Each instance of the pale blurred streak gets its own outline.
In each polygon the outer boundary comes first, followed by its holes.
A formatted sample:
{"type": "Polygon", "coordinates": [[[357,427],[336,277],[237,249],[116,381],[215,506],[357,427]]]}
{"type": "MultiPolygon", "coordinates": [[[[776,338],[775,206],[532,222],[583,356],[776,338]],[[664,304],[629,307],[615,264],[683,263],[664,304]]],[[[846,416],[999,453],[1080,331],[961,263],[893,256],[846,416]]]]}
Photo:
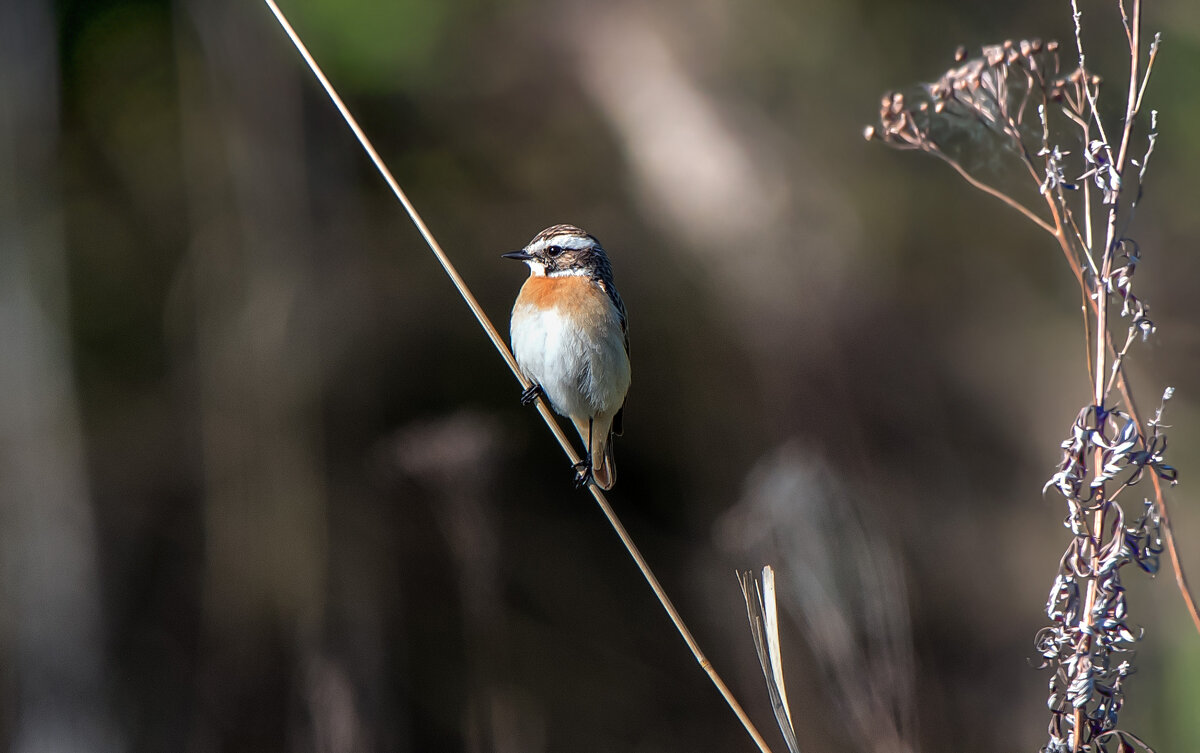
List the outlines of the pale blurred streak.
{"type": "Polygon", "coordinates": [[[355,753],[374,749],[373,743],[358,709],[355,687],[344,667],[327,656],[314,655],[308,666],[306,674],[307,693],[306,702],[312,718],[311,741],[307,741],[314,753],[355,753]]]}
{"type": "Polygon", "coordinates": [[[727,249],[763,235],[778,218],[785,205],[783,177],[758,165],[741,137],[723,118],[719,108],[673,55],[666,38],[656,27],[656,16],[641,5],[590,5],[575,26],[582,53],[581,73],[588,90],[621,139],[640,188],[666,225],[706,251],[727,249]]]}
{"type": "Polygon", "coordinates": [[[894,753],[915,750],[915,660],[903,567],[886,536],[871,519],[845,482],[818,456],[793,441],[761,460],[748,476],[744,498],[718,523],[717,536],[722,545],[742,561],[775,567],[777,595],[786,612],[798,623],[845,723],[845,733],[863,751],[894,753]]]}
{"type": "Polygon", "coordinates": [[[237,713],[239,707],[275,693],[276,676],[296,685],[287,704],[326,698],[332,706],[307,709],[313,728],[337,751],[344,709],[355,702],[334,690],[347,687],[329,676],[304,693],[305,670],[319,664],[325,617],[328,533],[324,457],[321,445],[320,398],[323,380],[315,264],[299,85],[302,72],[274,45],[276,32],[243,3],[225,0],[180,0],[177,31],[188,199],[193,231],[189,258],[195,316],[195,347],[203,464],[205,538],[203,632],[207,658],[200,680],[209,716],[199,718],[195,735],[210,734],[205,728],[237,713]]]}
{"type": "Polygon", "coordinates": [[[3,720],[13,725],[4,737],[15,753],[56,753],[60,751],[119,751],[122,747],[109,715],[104,681],[106,677],[95,523],[89,495],[83,440],[67,336],[67,284],[59,175],[59,79],[57,34],[52,3],[41,0],[11,0],[0,5],[0,350],[0,656],[3,720]]]}
{"type": "Polygon", "coordinates": [[[806,294],[844,284],[857,259],[860,243],[854,207],[838,182],[817,176],[822,169],[810,151],[820,151],[820,144],[807,140],[804,123],[788,123],[781,130],[752,99],[706,86],[696,62],[717,57],[727,40],[726,20],[740,11],[738,2],[709,3],[708,13],[688,13],[684,29],[668,8],[621,2],[579,6],[569,27],[583,85],[609,123],[623,149],[649,223],[679,243],[711,276],[715,288],[743,324],[751,341],[772,348],[779,328],[763,327],[763,315],[782,325],[811,317],[821,302],[806,294]]]}
{"type": "Polygon", "coordinates": [[[465,749],[471,753],[535,753],[546,749],[545,712],[536,698],[498,676],[495,668],[509,664],[504,605],[500,597],[504,587],[501,563],[500,517],[494,510],[494,490],[502,460],[507,456],[498,419],[474,411],[466,410],[409,425],[397,432],[387,445],[387,455],[404,480],[419,487],[420,496],[426,499],[452,554],[458,583],[457,602],[463,609],[470,673],[463,681],[469,693],[464,721],[465,749]]]}
{"type": "Polygon", "coordinates": [[[458,567],[461,602],[474,626],[487,632],[498,614],[497,594],[500,589],[497,573],[499,543],[497,535],[498,525],[488,503],[490,490],[495,482],[501,448],[497,421],[469,410],[435,420],[410,424],[392,438],[391,447],[396,468],[411,480],[417,481],[433,501],[431,507],[458,567]]]}

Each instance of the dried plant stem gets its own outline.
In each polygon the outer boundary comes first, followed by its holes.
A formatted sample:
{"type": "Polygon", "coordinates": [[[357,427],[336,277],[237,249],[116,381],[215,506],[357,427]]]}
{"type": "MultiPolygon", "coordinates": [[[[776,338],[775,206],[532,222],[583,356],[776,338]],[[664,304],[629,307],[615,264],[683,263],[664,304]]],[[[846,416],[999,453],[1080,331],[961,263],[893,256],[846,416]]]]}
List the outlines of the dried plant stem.
{"type": "MultiPolygon", "coordinates": [[[[505,342],[436,240],[338,94],[307,49],[274,0],[264,0],[351,130],[412,221],[493,344],[523,388],[528,389],[533,385],[521,371],[505,342]]],[[[769,747],[730,690],[707,659],[666,593],[600,489],[592,482],[589,488],[595,500],[696,660],[743,725],[762,753],[771,753],[769,747]]],[[[582,459],[557,422],[545,401],[539,398],[535,407],[573,465],[582,459]]]]}
{"type": "MultiPolygon", "coordinates": [[[[1096,282],[1097,288],[1096,315],[1097,323],[1095,336],[1094,405],[1103,409],[1108,335],[1108,297],[1103,287],[1111,272],[1112,253],[1106,249],[1103,259],[1102,277],[1096,282]]],[[[1097,447],[1094,454],[1095,477],[1098,481],[1096,492],[1098,505],[1093,517],[1093,531],[1091,545],[1096,557],[1104,547],[1105,517],[1109,507],[1106,486],[1103,480],[1104,458],[1102,449],[1097,447]]],[[[1094,631],[1094,607],[1098,586],[1098,579],[1093,571],[1088,579],[1085,606],[1081,618],[1084,636],[1081,651],[1087,653],[1094,631]]],[[[1083,708],[1076,707],[1073,714],[1074,722],[1072,750],[1076,753],[1082,748],[1083,708]]],[[[1103,413],[1098,413],[1097,424],[1103,424],[1103,413]]]]}
{"type": "Polygon", "coordinates": [[[1151,45],[1149,55],[1145,72],[1144,72],[1134,108],[1134,112],[1140,112],[1143,97],[1159,50],[1159,41],[1160,37],[1157,34],[1155,40],[1151,45]]]}
{"type": "MultiPolygon", "coordinates": [[[[1101,278],[1096,281],[1096,318],[1097,324],[1095,338],[1094,402],[1097,407],[1103,407],[1105,392],[1104,393],[1108,337],[1108,296],[1104,286],[1111,272],[1112,253],[1106,250],[1103,260],[1101,278]]],[[[1102,459],[1099,448],[1097,450],[1097,462],[1102,459]]]]}
{"type": "MultiPolygon", "coordinates": [[[[1079,10],[1077,0],[1070,0],[1073,14],[1075,37],[1078,54],[1079,67],[1081,71],[1086,70],[1085,58],[1080,21],[1082,14],[1079,10]]],[[[1086,98],[1090,105],[1092,114],[1099,112],[1096,102],[1096,95],[1085,80],[1083,85],[1086,98]]],[[[1095,120],[1100,139],[1106,144],[1110,143],[1105,130],[1103,122],[1098,116],[1095,120]]]]}
{"type": "MultiPolygon", "coordinates": [[[[1121,145],[1115,166],[1118,172],[1122,172],[1127,158],[1134,118],[1140,109],[1150,70],[1154,63],[1158,50],[1157,44],[1152,45],[1146,71],[1139,80],[1141,17],[1141,1],[1134,0],[1130,19],[1127,23],[1131,55],[1130,76],[1126,112],[1121,145]]],[[[1151,474],[1156,503],[1163,520],[1166,543],[1179,590],[1196,629],[1200,633],[1200,611],[1192,594],[1176,547],[1167,504],[1161,482],[1157,474],[1151,474]]],[[[1123,401],[1132,419],[1141,431],[1144,426],[1125,377],[1123,364],[1118,363],[1114,371],[1123,401]]],[[[1064,243],[1064,250],[1081,285],[1085,284],[1082,275],[1069,248],[1064,243]]],[[[1110,211],[1109,244],[1111,249],[1115,227],[1116,206],[1110,211]]],[[[1104,330],[1108,350],[1119,360],[1111,334],[1104,330]]],[[[1099,302],[1088,297],[1099,321],[1099,302]]],[[[1102,371],[1094,375],[1098,383],[1102,378],[1102,371]]],[[[1110,253],[1106,248],[1106,259],[1110,253]]]]}
{"type": "MultiPolygon", "coordinates": [[[[1140,110],[1147,83],[1158,52],[1157,38],[1151,46],[1146,68],[1139,81],[1141,18],[1141,0],[1134,0],[1132,13],[1127,21],[1131,58],[1126,114],[1122,139],[1116,166],[1118,173],[1122,172],[1127,157],[1134,118],[1140,110]]],[[[1168,510],[1161,482],[1157,474],[1151,474],[1157,506],[1162,519],[1167,548],[1170,555],[1178,586],[1190,616],[1198,632],[1200,632],[1200,612],[1192,595],[1176,547],[1168,510]]],[[[1125,378],[1123,365],[1119,365],[1116,370],[1118,385],[1129,413],[1140,429],[1143,425],[1125,378]]],[[[1115,206],[1111,213],[1115,224],[1115,206]]],[[[1124,16],[1124,3],[1121,7],[1124,16]]],[[[1110,340],[1109,347],[1114,348],[1110,340]]]]}
{"type": "MultiPolygon", "coordinates": [[[[1176,481],[1179,472],[1163,460],[1168,438],[1161,431],[1162,408],[1146,424],[1138,417],[1125,372],[1125,358],[1135,338],[1155,332],[1146,304],[1133,292],[1131,280],[1140,258],[1137,242],[1124,236],[1119,216],[1128,224],[1141,197],[1146,162],[1158,135],[1152,115],[1146,153],[1136,174],[1136,187],[1122,175],[1128,163],[1133,126],[1141,106],[1160,39],[1156,34],[1143,72],[1140,59],[1141,0],[1118,1],[1132,59],[1119,146],[1108,139],[1097,103],[1101,79],[1086,68],[1079,2],[1071,0],[1079,67],[1060,77],[1057,41],[1021,40],[983,47],[981,57],[964,61],[965,53],[956,53],[956,64],[908,104],[902,93],[892,92],[881,99],[879,126],[868,127],[863,134],[899,149],[916,149],[943,159],[972,185],[981,186],[960,164],[944,155],[934,115],[973,116],[1021,159],[1047,205],[1051,221],[1034,223],[1055,237],[1081,291],[1089,400],[1079,413],[1063,446],[1062,464],[1044,488],[1056,487],[1069,504],[1066,525],[1072,534],[1045,607],[1051,624],[1039,631],[1036,643],[1047,668],[1054,670],[1047,702],[1051,715],[1047,753],[1109,750],[1114,739],[1123,751],[1149,748],[1130,732],[1115,728],[1132,666],[1128,658],[1139,636],[1130,628],[1120,570],[1130,562],[1149,573],[1157,572],[1163,547],[1168,548],[1183,599],[1199,631],[1200,617],[1183,575],[1170,527],[1161,480],[1176,481]],[[1040,92],[1041,144],[1036,156],[1045,163],[1036,166],[1019,127],[1032,89],[1040,92]],[[1146,472],[1150,471],[1157,506],[1148,500],[1140,516],[1128,519],[1117,498],[1146,472]],[[1058,142],[1051,140],[1050,113],[1078,127],[1084,149],[1068,164],[1058,142]],[[1113,304],[1121,298],[1120,316],[1130,316],[1128,332],[1118,350],[1113,304]],[[1024,75],[1026,91],[1013,91],[1006,84],[1013,75],[1024,75]],[[1068,197],[1083,181],[1082,199],[1068,197]],[[1092,182],[1099,191],[1093,204],[1092,182]]],[[[998,190],[984,190],[1012,207],[1018,201],[998,190]]],[[[1173,390],[1163,392],[1164,405],[1173,390]]]]}
{"type": "MultiPolygon", "coordinates": [[[[1150,475],[1154,490],[1155,502],[1163,521],[1163,528],[1167,549],[1170,555],[1177,585],[1196,630],[1200,634],[1200,610],[1191,592],[1175,542],[1168,506],[1161,481],[1157,474],[1150,475]]],[[[1145,424],[1138,409],[1126,377],[1123,364],[1118,364],[1115,370],[1116,380],[1116,387],[1120,391],[1125,408],[1141,434],[1145,424]]],[[[1070,252],[1070,247],[1064,243],[1063,248],[1070,266],[1082,285],[1084,285],[1081,268],[1070,252]]],[[[1115,359],[1117,352],[1110,333],[1106,333],[1108,351],[1115,359]]],[[[1084,297],[1094,314],[1097,303],[1085,293],[1084,297]]]]}
{"type": "MultiPolygon", "coordinates": [[[[1049,180],[1056,153],[1051,146],[1045,108],[1051,103],[1044,91],[1040,111],[1042,126],[1042,150],[1038,156],[1047,155],[1047,184],[1042,184],[1028,152],[1017,131],[1006,125],[999,131],[1018,144],[1022,160],[1046,202],[1052,220],[1048,223],[1026,206],[1000,190],[976,178],[923,131],[898,94],[885,96],[881,112],[881,128],[869,127],[863,134],[869,139],[880,138],[894,148],[907,151],[914,150],[935,156],[953,168],[967,183],[1011,207],[1056,239],[1078,284],[1085,305],[1081,307],[1084,319],[1085,361],[1090,390],[1104,373],[1096,371],[1097,335],[1102,333],[1092,327],[1099,314],[1095,288],[1085,274],[1089,271],[1096,280],[1106,280],[1105,258],[1110,262],[1116,236],[1116,212],[1109,211],[1106,242],[1098,264],[1094,252],[1092,181],[1082,181],[1083,226],[1081,230],[1060,183],[1051,191],[1049,180]]],[[[1080,65],[1078,76],[1055,82],[1066,104],[1060,111],[1080,128],[1083,144],[1092,145],[1090,134],[1097,94],[1085,69],[1077,2],[1072,2],[1076,23],[1076,42],[1080,65]],[[1063,84],[1074,80],[1074,92],[1063,84]]],[[[1174,539],[1161,482],[1155,474],[1153,480],[1155,500],[1166,530],[1164,538],[1181,595],[1196,628],[1200,633],[1200,612],[1190,591],[1174,539]]],[[[978,112],[971,98],[957,93],[977,85],[968,66],[950,71],[936,86],[934,94],[943,107],[948,101],[970,109],[983,126],[992,129],[996,115],[978,112]]],[[[1143,423],[1136,411],[1124,371],[1123,354],[1115,348],[1111,332],[1103,331],[1104,345],[1113,361],[1106,392],[1115,382],[1144,443],[1147,439],[1143,423]]],[[[1128,113],[1121,138],[1127,146],[1134,118],[1140,109],[1159,46],[1157,36],[1134,96],[1132,114],[1128,113]]],[[[1132,32],[1135,25],[1140,35],[1140,3],[1134,7],[1135,24],[1123,13],[1133,50],[1132,32]]],[[[990,88],[985,90],[990,108],[1003,112],[1005,102],[990,88]]],[[[1102,121],[1094,118],[1102,143],[1107,144],[1102,121]]],[[[1131,69],[1130,81],[1138,81],[1138,67],[1131,69]]],[[[1037,82],[1047,85],[1039,70],[1037,82]]],[[[1139,184],[1147,163],[1143,160],[1139,184]]],[[[1153,151],[1153,137],[1146,155],[1153,151]]]]}
{"type": "Polygon", "coordinates": [[[1055,228],[1035,214],[1025,206],[997,189],[975,178],[955,160],[951,158],[939,149],[930,152],[950,165],[967,183],[993,197],[998,199],[1022,214],[1044,231],[1053,235],[1057,234],[1055,228]]]}
{"type": "Polygon", "coordinates": [[[1133,122],[1140,100],[1140,93],[1142,89],[1139,79],[1140,55],[1141,13],[1141,0],[1134,0],[1131,22],[1132,30],[1130,34],[1130,78],[1128,88],[1126,114],[1121,144],[1118,155],[1116,166],[1118,173],[1122,172],[1127,155],[1132,131],[1133,122]]]}
{"type": "MultiPolygon", "coordinates": [[[[1169,552],[1177,586],[1189,615],[1198,633],[1200,633],[1200,608],[1191,592],[1176,545],[1168,507],[1161,481],[1156,473],[1151,475],[1156,505],[1162,517],[1166,545],[1169,552]]],[[[1084,310],[1085,326],[1090,327],[1087,309],[1091,309],[1092,315],[1098,316],[1098,302],[1091,296],[1082,267],[1067,237],[1056,203],[1048,194],[1046,198],[1057,227],[1051,227],[1034,217],[1038,225],[1052,234],[1058,241],[1068,264],[1080,287],[1086,306],[1084,310]]],[[[1128,412],[1141,433],[1145,425],[1138,410],[1127,381],[1123,363],[1118,363],[1115,369],[1116,383],[1128,412]]],[[[1011,198],[973,179],[956,162],[938,154],[966,179],[974,185],[1012,205],[1011,198]]],[[[1110,332],[1104,332],[1106,347],[1115,359],[1117,352],[1110,332]]],[[[1093,381],[1098,375],[1089,356],[1089,375],[1093,381]]],[[[1085,213],[1090,234],[1090,211],[1085,213]]],[[[1143,91],[1139,91],[1138,104],[1143,91]]],[[[1020,209],[1026,209],[1021,205],[1016,206],[1020,209]]]]}
{"type": "MultiPolygon", "coordinates": [[[[1101,273],[1095,281],[1095,312],[1096,318],[1093,398],[1097,411],[1097,428],[1102,430],[1104,415],[1106,360],[1112,342],[1108,324],[1108,284],[1111,276],[1119,201],[1113,201],[1109,207],[1105,245],[1101,259],[1101,273]]],[[[1132,129],[1139,86],[1138,78],[1140,23],[1140,0],[1134,0],[1132,27],[1129,31],[1131,58],[1126,114],[1118,157],[1114,167],[1118,176],[1122,173],[1132,129]]],[[[1094,454],[1094,471],[1096,482],[1097,508],[1094,514],[1092,545],[1097,555],[1104,548],[1105,518],[1109,505],[1104,477],[1104,451],[1097,445],[1094,454]]],[[[1080,618],[1084,637],[1080,651],[1088,652],[1094,633],[1094,606],[1100,579],[1094,571],[1088,578],[1085,608],[1080,618]]],[[[1083,707],[1076,706],[1073,713],[1072,750],[1077,753],[1083,745],[1083,707]]],[[[1080,64],[1083,69],[1082,41],[1079,32],[1079,11],[1072,0],[1075,11],[1076,34],[1080,52],[1080,64]]],[[[1114,347],[1114,365],[1119,369],[1122,365],[1114,347]]],[[[1088,92],[1094,114],[1096,101],[1088,92]]],[[[1087,251],[1094,254],[1094,249],[1088,247],[1087,251]]],[[[1084,209],[1090,216],[1090,206],[1084,209]]],[[[1097,116],[1098,128],[1102,128],[1097,116]]]]}
{"type": "MultiPolygon", "coordinates": [[[[1166,546],[1171,558],[1177,584],[1186,607],[1197,631],[1200,632],[1200,611],[1192,594],[1178,553],[1173,534],[1173,530],[1161,480],[1156,473],[1150,475],[1154,490],[1156,503],[1162,519],[1166,546]]],[[[1118,380],[1117,385],[1129,414],[1140,430],[1145,425],[1141,418],[1126,380],[1123,366],[1118,369],[1118,380]]]]}

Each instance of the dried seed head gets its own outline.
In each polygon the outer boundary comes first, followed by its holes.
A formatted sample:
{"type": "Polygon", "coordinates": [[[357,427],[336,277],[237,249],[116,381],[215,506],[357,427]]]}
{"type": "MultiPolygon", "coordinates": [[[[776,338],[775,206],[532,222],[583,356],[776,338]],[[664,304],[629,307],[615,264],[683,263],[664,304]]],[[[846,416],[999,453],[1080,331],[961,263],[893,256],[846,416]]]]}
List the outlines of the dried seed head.
{"type": "Polygon", "coordinates": [[[1013,49],[1014,44],[1012,40],[1005,40],[1002,45],[1004,50],[1009,50],[1013,49]]]}
{"type": "Polygon", "coordinates": [[[954,61],[960,63],[966,59],[967,53],[967,48],[963,45],[959,45],[956,49],[954,55],[954,61]]]}
{"type": "Polygon", "coordinates": [[[1048,52],[1055,52],[1058,50],[1059,44],[1056,40],[1051,40],[1046,43],[1045,47],[1048,52]]]}
{"type": "Polygon", "coordinates": [[[869,125],[863,130],[863,136],[865,140],[870,141],[874,140],[877,136],[875,126],[869,125]]]}
{"type": "Polygon", "coordinates": [[[1090,84],[1093,86],[1098,86],[1101,84],[1102,80],[1101,76],[1093,74],[1090,79],[1090,84]]]}
{"type": "Polygon", "coordinates": [[[1031,51],[1035,54],[1042,52],[1043,48],[1043,43],[1040,38],[1036,38],[1030,41],[1031,51]]]}
{"type": "Polygon", "coordinates": [[[1027,40],[1021,40],[1020,45],[1020,54],[1025,57],[1031,56],[1033,49],[1031,42],[1027,40]]]}

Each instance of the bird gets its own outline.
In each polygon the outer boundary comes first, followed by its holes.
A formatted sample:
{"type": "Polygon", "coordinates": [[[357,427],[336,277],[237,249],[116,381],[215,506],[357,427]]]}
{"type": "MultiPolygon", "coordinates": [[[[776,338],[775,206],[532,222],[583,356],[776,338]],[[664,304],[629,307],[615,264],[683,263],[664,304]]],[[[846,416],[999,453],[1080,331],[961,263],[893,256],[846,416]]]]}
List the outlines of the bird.
{"type": "Polygon", "coordinates": [[[555,412],[571,420],[587,449],[583,460],[575,466],[577,486],[586,486],[592,481],[603,490],[610,490],[617,480],[612,437],[623,433],[623,410],[631,380],[626,309],[614,283],[612,269],[605,250],[595,237],[574,225],[558,223],[541,231],[522,249],[501,256],[526,263],[530,273],[514,302],[509,333],[517,365],[533,385],[522,394],[522,404],[530,404],[543,396],[555,412]]]}

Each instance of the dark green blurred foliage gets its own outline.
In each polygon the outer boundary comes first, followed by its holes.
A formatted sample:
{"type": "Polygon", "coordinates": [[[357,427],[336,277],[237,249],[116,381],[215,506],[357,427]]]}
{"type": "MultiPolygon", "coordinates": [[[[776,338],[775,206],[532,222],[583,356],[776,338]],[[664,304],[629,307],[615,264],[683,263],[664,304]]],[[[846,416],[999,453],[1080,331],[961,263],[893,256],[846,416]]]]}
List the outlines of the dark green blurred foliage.
{"type": "Polygon", "coordinates": [[[449,32],[469,14],[478,12],[479,3],[440,3],[415,0],[387,3],[362,0],[343,2],[336,0],[306,0],[284,11],[294,18],[294,22],[311,31],[306,42],[331,51],[331,55],[321,63],[340,73],[344,85],[385,95],[398,89],[423,89],[438,85],[442,72],[455,66],[441,66],[452,56],[447,55],[449,32]]]}
{"type": "MultiPolygon", "coordinates": [[[[33,722],[49,720],[72,750],[651,751],[750,750],[749,741],[693,662],[532,412],[519,408],[513,380],[263,4],[230,0],[12,2],[12,18],[49,18],[44,34],[22,36],[43,67],[5,58],[4,229],[9,308],[0,308],[7,417],[36,402],[56,407],[3,429],[0,460],[29,477],[3,487],[6,560],[0,626],[0,739],[12,750],[39,750],[33,722]],[[39,496],[57,478],[64,514],[38,524],[39,496]],[[48,669],[45,656],[79,654],[48,669]]],[[[1044,738],[1044,678],[1028,666],[1048,582],[1065,538],[1057,507],[1039,494],[1088,385],[1077,289],[1056,249],[1012,211],[968,189],[945,166],[862,142],[883,92],[937,79],[956,49],[1033,35],[1070,41],[1069,3],[677,2],[658,3],[304,0],[282,5],[488,311],[503,330],[523,273],[498,258],[552,223],[577,222],[605,242],[629,313],[634,376],[613,501],[716,666],[772,741],[771,716],[732,571],[758,567],[790,540],[778,509],[758,504],[789,489],[838,489],[828,500],[852,500],[869,540],[886,541],[905,589],[895,626],[912,634],[913,741],[922,751],[1035,749],[1044,738]]],[[[1149,95],[1162,131],[1138,221],[1140,295],[1152,305],[1160,333],[1132,357],[1134,383],[1147,406],[1171,383],[1171,462],[1182,470],[1173,516],[1189,570],[1200,573],[1191,477],[1200,436],[1200,297],[1194,201],[1200,10],[1179,1],[1147,6],[1146,29],[1167,32],[1149,95]]],[[[1123,719],[1160,750],[1194,750],[1200,651],[1170,577],[1133,585],[1129,603],[1148,634],[1123,719]]],[[[795,613],[784,634],[792,701],[805,752],[868,749],[835,688],[885,680],[828,677],[795,613]]],[[[1090,63],[1115,82],[1124,76],[1119,18],[1107,2],[1083,2],[1090,63]]],[[[818,527],[829,553],[811,572],[847,573],[855,544],[818,527]]],[[[871,629],[847,629],[853,647],[870,644],[871,629]]],[[[821,527],[828,514],[786,523],[821,527]]]]}

